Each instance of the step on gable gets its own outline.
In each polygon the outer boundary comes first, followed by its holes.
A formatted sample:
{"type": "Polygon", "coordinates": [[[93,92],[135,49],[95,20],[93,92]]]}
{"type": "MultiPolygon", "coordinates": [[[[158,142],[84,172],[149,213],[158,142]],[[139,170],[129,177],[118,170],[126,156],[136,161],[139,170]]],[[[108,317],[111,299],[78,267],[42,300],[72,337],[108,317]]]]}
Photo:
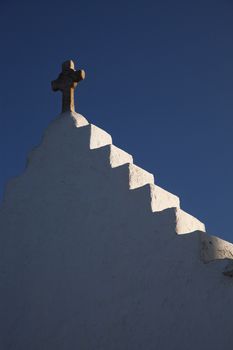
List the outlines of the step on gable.
{"type": "Polygon", "coordinates": [[[197,231],[205,232],[205,225],[200,221],[198,219],[187,213],[181,209],[177,208],[176,211],[176,233],[179,234],[185,234],[197,231]]]}
{"type": "Polygon", "coordinates": [[[200,236],[201,242],[201,257],[202,259],[205,263],[210,262],[214,260],[229,259],[233,259],[233,244],[226,241],[220,238],[206,234],[204,234],[200,236]]]}
{"type": "Polygon", "coordinates": [[[154,178],[153,174],[152,174],[137,166],[133,164],[128,164],[129,176],[129,188],[132,189],[133,189],[144,186],[146,184],[153,184],[154,182],[154,178]]]}
{"type": "Polygon", "coordinates": [[[89,125],[85,127],[89,127],[90,133],[90,141],[89,145],[90,149],[94,149],[108,145],[112,144],[112,136],[103,130],[92,124],[89,124],[89,125]]]}
{"type": "Polygon", "coordinates": [[[153,212],[157,212],[170,208],[174,207],[179,208],[180,206],[180,202],[179,197],[173,194],[154,184],[150,184],[150,190],[151,204],[151,208],[153,212]]]}
{"type": "Polygon", "coordinates": [[[128,163],[133,163],[133,159],[132,155],[131,155],[119,148],[113,145],[110,145],[109,148],[109,158],[111,167],[114,168],[122,165],[128,163]]]}

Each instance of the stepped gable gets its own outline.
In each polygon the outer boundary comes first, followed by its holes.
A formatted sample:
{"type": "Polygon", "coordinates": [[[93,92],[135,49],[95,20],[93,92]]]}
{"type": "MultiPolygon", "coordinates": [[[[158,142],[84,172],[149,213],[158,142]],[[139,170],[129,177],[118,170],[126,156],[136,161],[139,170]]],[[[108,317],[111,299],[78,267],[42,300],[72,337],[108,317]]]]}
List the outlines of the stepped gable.
{"type": "MultiPolygon", "coordinates": [[[[145,192],[145,194],[148,198],[152,212],[158,212],[172,207],[176,218],[176,234],[185,234],[197,231],[205,233],[205,225],[197,219],[180,208],[180,201],[179,197],[154,184],[154,176],[145,170],[139,167],[133,163],[133,157],[129,154],[112,144],[112,138],[108,133],[94,125],[89,123],[85,117],[75,112],[67,112],[61,114],[50,126],[46,132],[41,147],[34,149],[30,154],[27,162],[29,167],[31,162],[38,162],[38,154],[40,149],[45,152],[47,142],[52,143],[54,148],[58,142],[62,146],[61,138],[67,137],[66,132],[70,132],[71,128],[76,127],[77,129],[76,141],[79,143],[80,136],[87,147],[87,141],[89,148],[93,153],[98,152],[98,157],[104,158],[111,168],[115,168],[120,167],[117,172],[124,174],[129,190],[132,190],[141,188],[141,192],[145,192]]],[[[201,254],[203,261],[207,262],[217,259],[233,258],[233,245],[219,238],[205,234],[201,235],[201,254]]],[[[16,183],[18,179],[16,178],[9,183],[16,183]]],[[[54,160],[59,162],[59,157],[54,160]]],[[[41,163],[36,166],[41,166],[41,163]]]]}
{"type": "Polygon", "coordinates": [[[91,124],[80,114],[67,111],[53,121],[43,136],[42,143],[30,153],[24,173],[8,182],[0,212],[0,272],[2,277],[0,296],[5,302],[0,304],[0,324],[2,331],[0,338],[0,348],[5,349],[139,349],[177,349],[181,343],[184,348],[194,349],[199,348],[215,349],[232,347],[231,324],[224,321],[231,319],[233,310],[232,295],[232,279],[228,277],[232,272],[223,274],[227,259],[230,264],[228,271],[232,271],[233,244],[206,233],[204,224],[180,208],[180,199],[155,184],[153,175],[134,164],[132,156],[112,144],[112,138],[108,133],[91,124]]]}

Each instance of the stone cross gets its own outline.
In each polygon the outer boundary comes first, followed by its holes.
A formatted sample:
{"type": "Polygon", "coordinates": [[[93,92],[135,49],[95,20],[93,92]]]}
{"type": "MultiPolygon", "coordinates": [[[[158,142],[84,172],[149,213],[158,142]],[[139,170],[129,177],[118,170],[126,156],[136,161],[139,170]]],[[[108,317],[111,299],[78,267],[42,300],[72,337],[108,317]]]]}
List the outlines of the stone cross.
{"type": "Polygon", "coordinates": [[[84,70],[81,70],[75,71],[74,62],[71,60],[67,60],[69,61],[65,61],[62,65],[62,71],[59,75],[57,79],[51,82],[53,92],[54,91],[61,91],[62,93],[62,112],[75,112],[74,97],[74,90],[80,81],[85,79],[85,74],[84,70]]]}

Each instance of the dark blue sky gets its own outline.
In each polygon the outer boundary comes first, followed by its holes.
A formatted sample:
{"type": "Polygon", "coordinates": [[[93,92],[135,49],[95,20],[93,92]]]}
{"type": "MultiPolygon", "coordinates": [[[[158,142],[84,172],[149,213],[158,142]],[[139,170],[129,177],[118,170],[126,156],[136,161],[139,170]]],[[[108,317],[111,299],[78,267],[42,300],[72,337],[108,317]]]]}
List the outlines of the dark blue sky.
{"type": "Polygon", "coordinates": [[[42,1],[11,1],[1,0],[0,7],[1,76],[0,93],[1,120],[0,137],[1,141],[0,156],[0,195],[2,196],[4,185],[9,178],[18,174],[23,170],[27,154],[31,148],[39,142],[43,131],[60,110],[61,96],[50,89],[50,81],[56,78],[60,70],[60,64],[67,59],[73,59],[78,67],[86,70],[86,80],[80,84],[75,93],[79,111],[90,121],[112,134],[114,144],[133,155],[136,164],[153,173],[157,184],[180,196],[183,209],[202,220],[207,226],[209,232],[233,241],[232,219],[233,175],[232,149],[233,145],[233,2],[229,0],[175,1],[171,0],[115,1],[42,1]]]}

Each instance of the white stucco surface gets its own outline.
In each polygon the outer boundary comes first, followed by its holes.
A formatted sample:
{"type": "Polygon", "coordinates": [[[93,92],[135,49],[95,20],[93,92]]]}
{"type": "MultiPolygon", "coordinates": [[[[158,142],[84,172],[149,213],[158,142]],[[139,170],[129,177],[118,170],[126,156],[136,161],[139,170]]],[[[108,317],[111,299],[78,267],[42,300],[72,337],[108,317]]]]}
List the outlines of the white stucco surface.
{"type": "Polygon", "coordinates": [[[66,113],[58,117],[47,129],[40,145],[30,153],[24,173],[8,182],[0,213],[0,350],[147,350],[218,349],[233,350],[232,330],[233,310],[233,279],[223,271],[232,271],[233,245],[218,238],[205,233],[205,227],[200,221],[181,209],[179,198],[154,184],[153,175],[135,165],[132,156],[113,145],[111,135],[91,124],[81,115],[66,113]]]}

